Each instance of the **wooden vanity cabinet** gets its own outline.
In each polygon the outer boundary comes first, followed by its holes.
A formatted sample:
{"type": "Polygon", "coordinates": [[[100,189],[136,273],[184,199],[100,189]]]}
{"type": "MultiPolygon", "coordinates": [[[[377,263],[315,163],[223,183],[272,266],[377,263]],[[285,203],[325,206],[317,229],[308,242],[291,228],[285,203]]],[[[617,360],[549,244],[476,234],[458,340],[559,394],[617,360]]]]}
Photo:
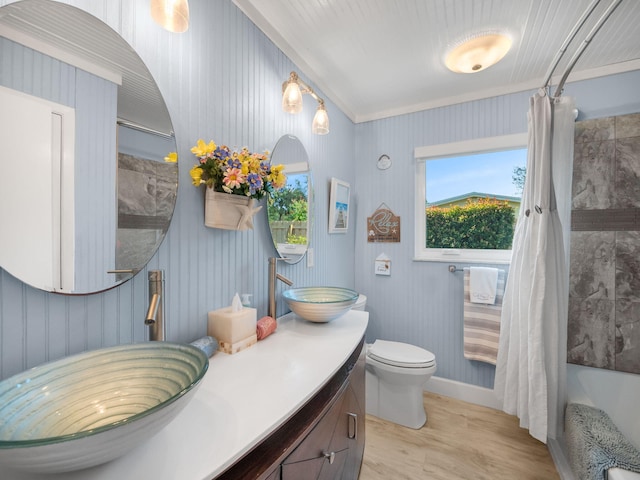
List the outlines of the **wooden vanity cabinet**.
{"type": "Polygon", "coordinates": [[[275,480],[357,480],[364,452],[365,432],[365,363],[363,338],[348,360],[320,391],[283,425],[226,471],[216,478],[222,480],[238,479],[275,480]]]}

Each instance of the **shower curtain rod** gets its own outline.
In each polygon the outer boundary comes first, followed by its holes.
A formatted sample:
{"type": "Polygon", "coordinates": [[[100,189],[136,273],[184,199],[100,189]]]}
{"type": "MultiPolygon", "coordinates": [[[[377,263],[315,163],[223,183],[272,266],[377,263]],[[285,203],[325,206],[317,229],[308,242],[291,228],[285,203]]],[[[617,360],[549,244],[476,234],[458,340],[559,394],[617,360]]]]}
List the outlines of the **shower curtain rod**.
{"type": "Polygon", "coordinates": [[[571,60],[555,91],[554,97],[561,95],[565,81],[575,65],[591,41],[618,6],[622,0],[614,0],[594,27],[589,33],[571,60]]]}
{"type": "Polygon", "coordinates": [[[587,9],[582,15],[564,41],[560,49],[556,54],[551,65],[550,66],[545,77],[545,81],[542,88],[548,87],[551,80],[551,78],[561,59],[566,52],[568,47],[593,11],[602,0],[593,0],[587,9]]]}
{"type": "Polygon", "coordinates": [[[140,125],[139,124],[122,119],[117,119],[117,125],[125,126],[126,127],[146,133],[168,139],[174,138],[174,132],[167,133],[156,130],[140,125]]]}
{"type": "MultiPolygon", "coordinates": [[[[561,95],[564,85],[570,73],[581,56],[593,38],[612,14],[614,10],[618,7],[622,0],[613,0],[607,9],[597,22],[582,43],[570,61],[557,87],[554,97],[557,97],[561,95]]],[[[578,32],[584,25],[595,9],[602,0],[593,0],[587,9],[580,18],[571,31],[563,43],[560,49],[557,53],[547,73],[545,81],[542,88],[550,87],[551,78],[562,57],[566,52],[569,45],[574,39],[578,32]]]]}

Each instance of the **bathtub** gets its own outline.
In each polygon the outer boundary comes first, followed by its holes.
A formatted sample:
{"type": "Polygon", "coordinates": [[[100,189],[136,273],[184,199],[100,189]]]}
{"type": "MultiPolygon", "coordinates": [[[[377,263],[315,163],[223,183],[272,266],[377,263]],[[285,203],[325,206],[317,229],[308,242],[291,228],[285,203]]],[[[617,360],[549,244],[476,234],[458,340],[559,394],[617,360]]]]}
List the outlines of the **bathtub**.
{"type": "Polygon", "coordinates": [[[567,397],[569,403],[580,403],[596,407],[606,412],[621,432],[636,448],[640,450],[640,415],[638,415],[637,399],[640,398],[640,375],[568,364],[567,369],[567,397]]]}
{"type": "MultiPolygon", "coordinates": [[[[605,411],[623,434],[636,448],[640,449],[640,418],[637,414],[637,400],[640,396],[640,375],[626,373],[596,368],[567,364],[567,396],[569,402],[590,405],[605,411]]],[[[609,469],[608,480],[640,480],[640,474],[617,468],[609,469]]]]}
{"type": "Polygon", "coordinates": [[[608,480],[640,480],[640,474],[632,472],[627,471],[619,468],[612,468],[608,470],[608,480]]]}

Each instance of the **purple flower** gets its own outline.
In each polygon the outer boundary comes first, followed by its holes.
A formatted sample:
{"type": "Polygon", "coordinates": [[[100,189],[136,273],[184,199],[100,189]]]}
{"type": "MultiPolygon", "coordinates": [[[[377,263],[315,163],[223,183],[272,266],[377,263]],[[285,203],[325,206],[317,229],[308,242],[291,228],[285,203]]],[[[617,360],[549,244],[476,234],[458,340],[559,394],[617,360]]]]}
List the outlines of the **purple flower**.
{"type": "Polygon", "coordinates": [[[241,162],[236,158],[228,158],[226,161],[227,167],[233,169],[235,168],[240,169],[242,166],[241,162]]]}
{"type": "Polygon", "coordinates": [[[261,176],[255,173],[250,173],[247,178],[247,182],[249,186],[249,190],[251,195],[253,195],[262,188],[263,184],[263,180],[262,180],[261,176]]]}
{"type": "Polygon", "coordinates": [[[230,156],[228,150],[225,149],[218,146],[215,151],[214,154],[217,158],[222,159],[222,160],[230,156]]]}

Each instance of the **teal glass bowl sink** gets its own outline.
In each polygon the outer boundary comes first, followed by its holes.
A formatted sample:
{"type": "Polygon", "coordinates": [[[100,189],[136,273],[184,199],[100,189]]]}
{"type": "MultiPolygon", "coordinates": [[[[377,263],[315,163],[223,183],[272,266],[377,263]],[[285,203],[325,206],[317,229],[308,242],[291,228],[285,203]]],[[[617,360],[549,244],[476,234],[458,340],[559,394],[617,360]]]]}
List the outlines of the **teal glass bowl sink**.
{"type": "Polygon", "coordinates": [[[339,287],[300,287],[283,291],[283,298],[289,307],[295,314],[304,319],[312,322],[325,323],[329,322],[339,317],[351,309],[357,300],[359,295],[356,291],[339,287]]]}
{"type": "Polygon", "coordinates": [[[101,464],[114,459],[142,444],[169,423],[190,401],[208,368],[208,357],[195,346],[166,342],[148,342],[137,344],[116,346],[85,352],[44,364],[8,378],[0,382],[0,471],[5,468],[36,473],[52,473],[74,471],[101,464]]]}

